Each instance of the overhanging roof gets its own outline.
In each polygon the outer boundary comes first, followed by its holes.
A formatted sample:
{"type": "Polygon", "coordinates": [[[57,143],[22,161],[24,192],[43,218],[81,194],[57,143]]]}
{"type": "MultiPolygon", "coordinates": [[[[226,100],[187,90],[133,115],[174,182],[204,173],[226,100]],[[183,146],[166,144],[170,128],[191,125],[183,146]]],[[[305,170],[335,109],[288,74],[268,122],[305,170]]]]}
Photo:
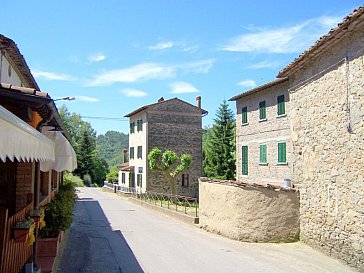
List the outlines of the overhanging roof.
{"type": "Polygon", "coordinates": [[[0,105],[0,158],[4,163],[8,157],[13,162],[15,158],[19,161],[55,161],[55,149],[54,142],[45,136],[22,120],[0,105]]]}

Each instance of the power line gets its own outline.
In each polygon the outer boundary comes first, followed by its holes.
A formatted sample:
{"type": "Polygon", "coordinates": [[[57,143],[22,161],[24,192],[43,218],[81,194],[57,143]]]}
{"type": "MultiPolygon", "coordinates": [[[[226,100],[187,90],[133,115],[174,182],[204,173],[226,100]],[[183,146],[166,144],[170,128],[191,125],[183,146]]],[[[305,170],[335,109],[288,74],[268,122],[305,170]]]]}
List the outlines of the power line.
{"type": "Polygon", "coordinates": [[[101,117],[85,116],[81,116],[81,118],[90,119],[106,120],[122,121],[127,121],[130,120],[126,118],[110,117],[101,117]]]}

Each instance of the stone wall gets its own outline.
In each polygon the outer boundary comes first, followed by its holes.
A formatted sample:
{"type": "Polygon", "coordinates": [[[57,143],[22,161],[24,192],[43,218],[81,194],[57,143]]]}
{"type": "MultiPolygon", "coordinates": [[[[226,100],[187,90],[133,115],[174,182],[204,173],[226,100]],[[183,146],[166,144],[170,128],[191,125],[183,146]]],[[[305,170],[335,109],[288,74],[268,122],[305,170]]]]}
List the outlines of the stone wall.
{"type": "Polygon", "coordinates": [[[16,211],[20,210],[28,204],[28,194],[34,194],[35,169],[35,163],[33,162],[19,162],[18,164],[17,162],[16,173],[16,211]]]}
{"type": "Polygon", "coordinates": [[[345,31],[345,35],[334,45],[317,55],[308,62],[290,77],[292,89],[290,97],[292,138],[294,149],[294,182],[300,184],[301,202],[301,240],[324,251],[328,254],[342,259],[364,272],[364,150],[364,63],[363,50],[364,40],[363,23],[350,31],[345,31]]]}
{"type": "Polygon", "coordinates": [[[299,240],[299,193],[292,189],[287,190],[279,187],[261,187],[229,181],[216,180],[205,178],[200,178],[199,209],[199,219],[201,227],[209,231],[237,240],[249,242],[290,242],[299,240]]]}

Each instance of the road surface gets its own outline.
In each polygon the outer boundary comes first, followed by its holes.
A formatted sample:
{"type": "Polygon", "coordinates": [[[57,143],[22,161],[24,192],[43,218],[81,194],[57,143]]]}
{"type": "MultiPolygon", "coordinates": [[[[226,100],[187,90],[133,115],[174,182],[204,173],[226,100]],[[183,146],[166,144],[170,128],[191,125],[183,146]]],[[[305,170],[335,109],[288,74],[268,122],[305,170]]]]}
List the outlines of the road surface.
{"type": "Polygon", "coordinates": [[[288,273],[335,273],[358,272],[343,264],[316,251],[302,243],[280,244],[259,244],[238,242],[219,236],[208,233],[196,227],[184,224],[133,204],[123,198],[97,188],[79,188],[79,199],[75,206],[74,219],[68,241],[57,273],[64,273],[183,273],[247,273],[251,272],[288,273]]]}

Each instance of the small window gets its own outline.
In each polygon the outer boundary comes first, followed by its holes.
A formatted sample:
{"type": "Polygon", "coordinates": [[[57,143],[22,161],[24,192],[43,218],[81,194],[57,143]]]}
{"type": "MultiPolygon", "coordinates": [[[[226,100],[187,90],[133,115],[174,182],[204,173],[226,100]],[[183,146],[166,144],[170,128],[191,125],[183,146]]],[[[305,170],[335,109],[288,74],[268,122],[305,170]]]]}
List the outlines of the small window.
{"type": "Polygon", "coordinates": [[[242,146],[242,175],[248,175],[248,146],[242,146]]]}
{"type": "Polygon", "coordinates": [[[247,107],[243,107],[242,110],[242,123],[243,125],[248,123],[247,111],[247,107]]]}
{"type": "Polygon", "coordinates": [[[188,187],[189,185],[189,174],[182,174],[182,187],[188,187]]]}
{"type": "Polygon", "coordinates": [[[278,143],[278,163],[286,163],[286,143],[284,142],[280,142],[282,143],[278,143]]]}
{"type": "Polygon", "coordinates": [[[135,122],[131,122],[130,125],[130,134],[133,134],[135,131],[135,122]]]}
{"type": "Polygon", "coordinates": [[[125,184],[126,180],[126,175],[123,171],[122,176],[122,184],[125,184]]]}
{"type": "Polygon", "coordinates": [[[261,101],[259,104],[259,119],[261,120],[265,120],[266,118],[266,103],[265,101],[261,101]]]}
{"type": "Polygon", "coordinates": [[[285,100],[284,95],[282,95],[277,97],[277,114],[278,116],[285,115],[285,100]]]}
{"type": "Polygon", "coordinates": [[[137,174],[137,185],[138,187],[142,187],[142,174],[137,174]]]}
{"type": "Polygon", "coordinates": [[[130,159],[134,159],[134,147],[130,147],[129,152],[129,157],[130,159]]]}
{"type": "Polygon", "coordinates": [[[142,146],[138,146],[137,149],[137,157],[138,159],[142,159],[142,146]]]}
{"type": "Polygon", "coordinates": [[[143,121],[142,120],[138,120],[137,123],[137,132],[138,132],[142,131],[143,125],[143,121]]]}
{"type": "Polygon", "coordinates": [[[261,144],[260,147],[260,158],[259,163],[264,164],[268,163],[267,162],[267,149],[266,144],[261,144]]]}

